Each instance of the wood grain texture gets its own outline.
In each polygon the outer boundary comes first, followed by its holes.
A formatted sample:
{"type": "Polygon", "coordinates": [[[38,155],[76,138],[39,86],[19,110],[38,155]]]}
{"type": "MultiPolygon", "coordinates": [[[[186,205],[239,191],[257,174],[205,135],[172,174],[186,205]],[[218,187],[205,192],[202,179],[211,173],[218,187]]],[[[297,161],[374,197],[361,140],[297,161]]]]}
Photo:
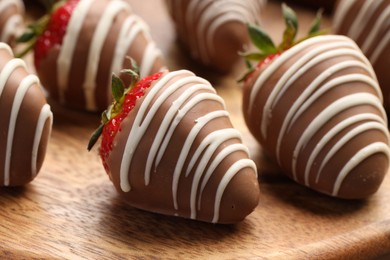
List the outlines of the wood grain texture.
{"type": "MultiPolygon", "coordinates": [[[[249,147],[253,158],[258,165],[261,196],[260,204],[246,220],[236,225],[215,225],[153,214],[132,208],[119,198],[102,167],[96,149],[87,153],[86,146],[90,135],[99,122],[99,115],[84,113],[64,108],[50,101],[55,116],[52,136],[43,168],[37,178],[25,187],[16,189],[0,188],[0,258],[127,259],[131,258],[142,259],[206,259],[226,258],[243,259],[251,258],[270,259],[354,259],[385,258],[390,252],[390,175],[386,177],[381,188],[374,196],[362,201],[350,201],[334,199],[317,193],[297,184],[280,174],[276,166],[267,161],[264,157],[259,146],[251,136],[245,126],[241,113],[241,92],[235,81],[244,69],[243,64],[238,64],[236,70],[225,76],[214,74],[192,63],[181,51],[175,42],[174,29],[165,11],[161,0],[153,0],[153,5],[142,5],[142,1],[132,0],[133,9],[150,24],[154,38],[167,57],[171,69],[188,68],[209,79],[215,86],[218,92],[225,100],[234,124],[244,134],[244,141],[249,147]]],[[[264,25],[276,41],[280,40],[279,33],[283,25],[280,17],[279,2],[270,1],[265,14],[264,25]]],[[[304,32],[315,13],[311,10],[296,7],[304,32]]],[[[329,17],[325,17],[325,25],[329,25],[329,17]]]]}

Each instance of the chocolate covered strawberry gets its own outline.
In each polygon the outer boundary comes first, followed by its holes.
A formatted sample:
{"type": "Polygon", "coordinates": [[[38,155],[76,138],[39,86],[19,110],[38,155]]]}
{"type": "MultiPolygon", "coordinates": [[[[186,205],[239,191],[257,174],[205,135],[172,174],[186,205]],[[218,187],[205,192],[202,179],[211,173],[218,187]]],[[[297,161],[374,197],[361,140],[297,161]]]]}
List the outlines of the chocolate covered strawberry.
{"type": "MultiPolygon", "coordinates": [[[[335,35],[317,36],[298,41],[294,40],[298,25],[294,12],[284,5],[283,10],[287,27],[282,45],[275,47],[270,39],[262,30],[250,26],[249,30],[255,44],[263,52],[255,54],[247,54],[247,58],[263,58],[258,66],[245,77],[243,110],[246,123],[251,132],[261,144],[264,149],[280,166],[284,173],[296,181],[317,191],[337,197],[353,199],[367,197],[378,190],[389,167],[389,140],[386,115],[382,105],[383,97],[371,65],[356,44],[349,38],[335,35]]],[[[312,28],[318,28],[318,22],[315,22],[312,28]]],[[[315,34],[316,29],[310,32],[315,34]]]]}
{"type": "Polygon", "coordinates": [[[51,131],[53,116],[40,85],[39,80],[36,76],[28,73],[25,62],[22,60],[14,58],[11,48],[6,43],[0,43],[0,152],[0,186],[18,186],[26,184],[33,180],[37,176],[44,161],[47,146],[51,131]]]}
{"type": "Polygon", "coordinates": [[[56,3],[53,7],[53,11],[48,15],[43,17],[35,24],[30,26],[28,31],[18,41],[27,42],[29,47],[34,49],[34,60],[36,69],[44,87],[48,89],[51,97],[70,107],[92,111],[102,111],[112,102],[110,90],[110,78],[112,72],[118,73],[122,69],[131,66],[126,61],[127,56],[134,58],[140,65],[141,75],[147,75],[159,71],[164,66],[161,54],[152,40],[147,25],[137,16],[131,12],[131,8],[127,2],[119,0],[103,0],[99,1],[87,0],[69,0],[56,3]]]}
{"type": "Polygon", "coordinates": [[[240,59],[238,52],[243,50],[244,46],[249,45],[249,38],[245,29],[247,23],[260,23],[261,12],[266,2],[265,0],[232,0],[228,1],[218,0],[165,0],[166,4],[175,26],[178,37],[183,46],[193,59],[208,67],[215,69],[221,72],[229,72],[240,59]]]}
{"type": "Polygon", "coordinates": [[[210,83],[186,70],[158,73],[140,80],[133,80],[129,89],[124,89],[119,78],[113,77],[113,91],[116,102],[102,115],[102,125],[94,134],[89,146],[90,149],[100,134],[103,134],[99,152],[106,170],[115,187],[129,204],[135,207],[153,212],[216,223],[233,223],[243,220],[258,205],[259,191],[255,163],[248,158],[248,150],[241,142],[241,134],[233,128],[223,101],[215,92],[210,83]]]}

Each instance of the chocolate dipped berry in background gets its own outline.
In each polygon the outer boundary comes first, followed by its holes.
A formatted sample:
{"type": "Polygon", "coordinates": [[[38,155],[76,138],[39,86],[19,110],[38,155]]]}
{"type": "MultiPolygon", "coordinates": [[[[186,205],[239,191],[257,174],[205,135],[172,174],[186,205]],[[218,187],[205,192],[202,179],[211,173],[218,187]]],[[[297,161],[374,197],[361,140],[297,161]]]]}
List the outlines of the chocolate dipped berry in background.
{"type": "Polygon", "coordinates": [[[24,26],[24,20],[23,16],[25,11],[23,2],[20,0],[1,0],[0,3],[0,41],[9,44],[13,45],[17,37],[23,32],[24,26]]]}
{"type": "Polygon", "coordinates": [[[28,73],[25,62],[19,59],[15,59],[10,47],[4,43],[0,43],[0,148],[0,186],[18,186],[23,185],[33,180],[39,171],[43,163],[50,134],[53,118],[52,113],[40,86],[39,79],[34,75],[28,73]]]}
{"type": "Polygon", "coordinates": [[[260,16],[262,8],[266,1],[262,0],[236,0],[232,1],[218,0],[206,0],[202,1],[192,0],[166,0],[166,4],[175,24],[178,38],[184,47],[185,51],[189,53],[193,59],[202,64],[222,72],[228,72],[239,59],[239,54],[249,42],[249,37],[246,30],[246,23],[260,23],[260,16]]]}
{"type": "Polygon", "coordinates": [[[370,61],[375,71],[384,96],[384,106],[388,112],[390,108],[390,0],[338,0],[333,19],[333,27],[334,33],[348,36],[356,42],[366,56],[370,61]]]}
{"type": "Polygon", "coordinates": [[[255,162],[249,159],[248,150],[242,143],[240,132],[232,126],[222,98],[218,96],[209,82],[186,70],[169,72],[161,72],[142,79],[135,79],[129,89],[124,89],[121,81],[117,78],[113,77],[113,91],[116,101],[103,115],[102,124],[92,137],[89,150],[95,142],[99,135],[103,135],[99,152],[108,175],[118,191],[131,206],[153,212],[215,223],[235,223],[242,220],[256,208],[259,198],[259,189],[255,162]]]}
{"type": "Polygon", "coordinates": [[[112,72],[118,73],[123,68],[131,65],[126,57],[130,56],[140,64],[141,75],[147,75],[161,70],[164,66],[161,53],[151,38],[148,27],[139,17],[132,13],[130,5],[126,1],[116,0],[102,0],[98,1],[88,0],[69,0],[55,5],[51,14],[42,18],[28,31],[20,38],[20,42],[28,42],[34,45],[34,61],[36,69],[44,87],[48,90],[52,99],[58,100],[69,107],[91,111],[103,111],[112,101],[111,96],[110,80],[112,72]]]}
{"type": "Polygon", "coordinates": [[[383,96],[370,63],[355,43],[347,37],[334,35],[316,36],[295,42],[294,37],[297,22],[292,11],[284,6],[287,24],[294,28],[287,28],[282,45],[276,47],[261,29],[253,26],[249,28],[253,41],[260,50],[258,55],[250,54],[248,58],[258,58],[259,62],[256,68],[245,77],[243,111],[247,125],[251,132],[261,144],[268,155],[278,163],[284,173],[299,183],[318,191],[336,197],[354,199],[364,198],[376,192],[380,186],[389,168],[389,139],[386,114],[382,105],[383,96]]]}

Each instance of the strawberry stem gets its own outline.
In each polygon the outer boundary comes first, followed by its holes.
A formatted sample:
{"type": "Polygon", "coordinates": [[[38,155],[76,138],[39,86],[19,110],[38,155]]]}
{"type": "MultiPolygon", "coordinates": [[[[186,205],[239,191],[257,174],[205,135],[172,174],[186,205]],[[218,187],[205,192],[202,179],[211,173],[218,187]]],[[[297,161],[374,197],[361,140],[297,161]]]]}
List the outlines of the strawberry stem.
{"type": "Polygon", "coordinates": [[[101,123],[99,127],[95,130],[91,137],[87,147],[89,152],[93,147],[101,135],[104,127],[111,119],[115,117],[121,112],[125,98],[125,97],[133,88],[140,80],[139,69],[134,59],[127,57],[127,59],[130,59],[132,69],[125,69],[121,70],[121,73],[127,74],[131,76],[131,82],[127,88],[125,87],[123,81],[113,72],[111,81],[112,83],[112,93],[114,100],[110,107],[102,113],[101,118],[101,123]]]}
{"type": "Polygon", "coordinates": [[[244,57],[246,63],[249,70],[243,77],[238,80],[238,82],[245,81],[248,77],[256,68],[247,65],[252,61],[256,61],[260,64],[272,56],[273,57],[283,52],[297,44],[307,39],[324,33],[326,31],[320,31],[320,25],[323,9],[318,10],[316,17],[313,21],[307,36],[297,40],[295,40],[298,30],[298,21],[296,13],[284,3],[282,5],[282,11],[286,27],[283,33],[283,41],[276,47],[269,35],[258,26],[250,24],[247,27],[249,36],[253,44],[258,50],[258,52],[239,53],[244,57]]]}

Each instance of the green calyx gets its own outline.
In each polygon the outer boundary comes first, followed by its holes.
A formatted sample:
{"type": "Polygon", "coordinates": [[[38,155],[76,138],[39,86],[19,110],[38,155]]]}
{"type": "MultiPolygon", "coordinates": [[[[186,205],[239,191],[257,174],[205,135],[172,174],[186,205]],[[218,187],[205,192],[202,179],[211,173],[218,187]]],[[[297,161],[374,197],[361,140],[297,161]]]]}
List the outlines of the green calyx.
{"type": "Polygon", "coordinates": [[[130,75],[131,79],[130,85],[126,88],[122,80],[113,72],[111,80],[113,100],[114,100],[107,110],[103,111],[101,117],[101,123],[99,127],[95,130],[91,137],[87,147],[88,151],[92,149],[101,135],[104,127],[110,120],[118,115],[122,110],[123,104],[126,96],[136,85],[140,79],[139,68],[134,60],[130,58],[132,69],[124,69],[119,72],[122,74],[130,75]]]}
{"type": "Polygon", "coordinates": [[[27,26],[27,30],[20,36],[16,39],[16,43],[20,44],[23,43],[27,44],[26,48],[24,48],[21,52],[16,54],[15,57],[20,58],[24,57],[28,53],[34,48],[36,42],[38,37],[44,32],[48,25],[52,14],[58,8],[65,3],[65,0],[60,1],[52,0],[42,0],[41,2],[43,3],[47,11],[47,14],[43,16],[35,22],[27,26]]]}
{"type": "Polygon", "coordinates": [[[277,47],[274,43],[270,37],[263,29],[256,25],[250,24],[249,23],[247,27],[250,39],[254,45],[258,50],[257,52],[240,53],[242,57],[243,56],[247,65],[249,71],[238,81],[240,82],[246,79],[248,75],[252,73],[255,68],[253,67],[251,62],[255,61],[258,63],[264,61],[268,56],[277,54],[282,52],[305,40],[310,38],[325,33],[322,31],[320,31],[320,24],[322,16],[322,9],[318,10],[316,17],[312,23],[307,36],[300,39],[296,40],[296,38],[298,31],[298,21],[296,13],[289,7],[283,3],[282,6],[282,11],[286,27],[283,33],[283,40],[277,47]]]}

